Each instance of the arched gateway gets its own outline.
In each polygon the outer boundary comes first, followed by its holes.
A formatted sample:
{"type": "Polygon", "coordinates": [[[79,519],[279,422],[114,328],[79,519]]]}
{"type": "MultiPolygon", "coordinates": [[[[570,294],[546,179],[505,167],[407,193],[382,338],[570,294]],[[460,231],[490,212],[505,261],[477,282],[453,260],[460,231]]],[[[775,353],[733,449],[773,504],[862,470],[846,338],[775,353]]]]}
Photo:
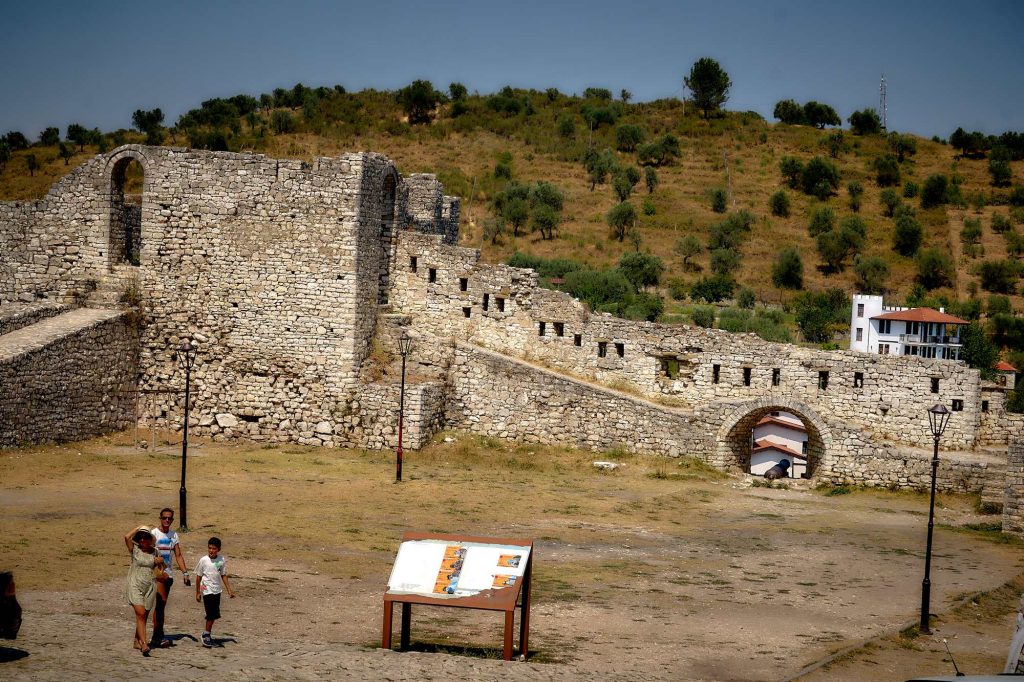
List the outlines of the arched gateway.
{"type": "Polygon", "coordinates": [[[782,411],[790,413],[801,419],[807,431],[807,477],[811,478],[833,446],[832,430],[820,415],[802,402],[777,396],[770,396],[734,405],[728,412],[716,435],[717,449],[717,464],[724,466],[737,466],[748,472],[750,467],[751,449],[751,435],[755,425],[765,416],[773,412],[782,411]]]}

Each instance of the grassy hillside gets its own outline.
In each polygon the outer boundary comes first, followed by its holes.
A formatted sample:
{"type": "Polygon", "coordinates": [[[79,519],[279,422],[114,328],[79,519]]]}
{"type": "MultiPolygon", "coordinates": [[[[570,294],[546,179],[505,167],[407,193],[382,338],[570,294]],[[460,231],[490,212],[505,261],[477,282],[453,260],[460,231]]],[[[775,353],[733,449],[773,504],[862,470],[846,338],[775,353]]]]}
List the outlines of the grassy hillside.
{"type": "MultiPolygon", "coordinates": [[[[359,150],[380,151],[396,161],[402,173],[437,172],[449,193],[463,196],[463,245],[480,248],[486,261],[503,261],[517,251],[546,257],[574,258],[594,267],[611,267],[638,243],[641,251],[659,256],[667,267],[661,281],[691,283],[709,272],[707,249],[693,260],[700,268],[685,268],[672,248],[683,236],[694,235],[705,245],[712,227],[726,216],[712,210],[711,191],[727,190],[727,211],[746,209],[756,216],[751,232],[740,248],[743,260],[734,277],[765,303],[784,303],[796,294],[772,285],[771,265],[781,247],[797,247],[804,264],[804,289],[856,289],[852,258],[841,271],[825,272],[808,227],[810,215],[822,201],[785,187],[791,206],[788,218],[772,216],[768,198],[785,186],[778,164],[784,156],[829,158],[824,142],[833,131],[765,122],[757,114],[729,112],[707,121],[677,99],[634,104],[513,90],[439,105],[430,124],[410,125],[393,93],[305,89],[301,106],[281,107],[268,102],[243,115],[202,116],[216,108],[209,103],[167,133],[164,145],[209,146],[305,159],[359,150]],[[649,141],[668,132],[679,139],[681,154],[674,163],[656,168],[660,184],[650,197],[641,179],[630,201],[637,207],[639,240],[616,241],[604,218],[617,203],[610,181],[592,190],[581,160],[588,147],[616,149],[616,126],[639,125],[649,141]],[[495,166],[502,154],[510,154],[513,179],[522,182],[550,181],[566,196],[556,239],[544,240],[539,233],[505,235],[493,244],[483,236],[484,221],[493,216],[492,201],[507,180],[495,178],[495,166]],[[581,112],[599,106],[618,113],[617,122],[591,130],[581,112]],[[640,209],[649,197],[653,215],[640,209]],[[574,132],[567,135],[565,120],[573,121],[574,132]]],[[[988,295],[979,287],[976,267],[981,261],[1006,258],[1006,238],[990,229],[994,212],[1010,217],[1014,232],[1021,229],[1022,210],[1007,206],[1010,189],[991,187],[987,160],[959,158],[952,146],[916,138],[917,152],[900,164],[902,181],[922,185],[931,174],[943,174],[958,182],[963,203],[922,210],[919,197],[902,200],[915,208],[924,231],[922,248],[935,247],[955,259],[953,283],[929,293],[949,300],[988,295]],[[981,248],[966,256],[959,235],[967,218],[978,218],[982,225],[981,248]]],[[[825,201],[840,218],[851,214],[846,185],[857,180],[865,188],[860,214],[868,229],[861,256],[880,256],[888,264],[887,297],[900,302],[911,292],[918,271],[914,259],[898,255],[892,248],[893,219],[884,215],[872,163],[891,151],[884,135],[857,136],[845,131],[846,149],[833,160],[842,175],[838,192],[825,201]]],[[[89,144],[66,165],[55,146],[16,151],[0,174],[0,198],[6,200],[42,197],[55,180],[100,148],[89,144]],[[30,177],[26,166],[26,156],[34,153],[41,167],[30,177]]],[[[639,166],[636,153],[614,152],[621,166],[639,166]]],[[[1024,160],[1011,163],[1017,185],[1024,179],[1024,160]]],[[[143,134],[120,131],[117,141],[143,141],[143,134]]],[[[1013,308],[1024,309],[1024,300],[1014,295],[1013,308]]],[[[678,304],[669,304],[666,313],[678,312],[678,304]]],[[[110,135],[102,140],[105,147],[114,145],[110,135]]]]}

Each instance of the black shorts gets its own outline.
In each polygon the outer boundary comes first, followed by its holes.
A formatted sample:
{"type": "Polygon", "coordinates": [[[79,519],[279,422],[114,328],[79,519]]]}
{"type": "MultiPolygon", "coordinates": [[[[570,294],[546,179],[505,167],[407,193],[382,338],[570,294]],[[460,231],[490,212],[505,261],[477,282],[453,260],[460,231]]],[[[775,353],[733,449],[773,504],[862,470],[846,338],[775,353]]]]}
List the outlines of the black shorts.
{"type": "Polygon", "coordinates": [[[221,618],[220,608],[221,594],[210,594],[202,595],[203,602],[206,613],[206,620],[214,621],[221,618]]]}

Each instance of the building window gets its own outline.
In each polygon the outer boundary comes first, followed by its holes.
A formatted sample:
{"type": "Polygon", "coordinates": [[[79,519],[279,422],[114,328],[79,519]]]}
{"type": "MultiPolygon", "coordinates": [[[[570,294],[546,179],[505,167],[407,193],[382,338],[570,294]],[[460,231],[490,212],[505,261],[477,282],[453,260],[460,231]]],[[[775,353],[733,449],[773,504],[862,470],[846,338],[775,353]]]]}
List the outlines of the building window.
{"type": "Polygon", "coordinates": [[[879,323],[879,334],[891,334],[891,320],[880,320],[879,323]]]}
{"type": "Polygon", "coordinates": [[[818,372],[818,387],[821,391],[827,390],[828,386],[829,378],[829,373],[826,369],[818,372]]]}
{"type": "Polygon", "coordinates": [[[931,378],[931,393],[939,393],[939,378],[931,378]]]}
{"type": "Polygon", "coordinates": [[[750,386],[751,382],[752,368],[746,367],[743,370],[743,382],[745,386],[750,386]]]}
{"type": "Polygon", "coordinates": [[[603,341],[597,343],[598,357],[601,358],[606,357],[607,353],[607,342],[603,341]]]}
{"type": "Polygon", "coordinates": [[[580,334],[575,334],[573,338],[573,340],[574,346],[581,347],[582,345],[582,335],[580,334]]]}
{"type": "Polygon", "coordinates": [[[854,372],[854,378],[853,385],[855,388],[859,388],[863,387],[863,376],[864,378],[863,372],[854,372]]]}
{"type": "Polygon", "coordinates": [[[952,411],[963,411],[963,400],[959,399],[952,399],[952,411]]]}
{"type": "Polygon", "coordinates": [[[989,410],[989,401],[985,400],[981,401],[981,411],[984,412],[988,412],[989,410]]]}
{"type": "Polygon", "coordinates": [[[560,322],[554,322],[553,324],[555,335],[558,337],[564,337],[564,323],[560,322]]]}
{"type": "Polygon", "coordinates": [[[857,328],[856,331],[856,341],[860,342],[863,341],[863,328],[857,328]]]}
{"type": "Polygon", "coordinates": [[[614,345],[616,350],[617,357],[624,357],[624,343],[620,342],[616,342],[614,345]]]}
{"type": "Polygon", "coordinates": [[[890,344],[879,344],[878,349],[879,354],[885,355],[890,354],[890,344]]]}
{"type": "Polygon", "coordinates": [[[865,307],[863,303],[857,305],[857,316],[858,318],[862,318],[864,317],[864,313],[865,307]]]}
{"type": "Polygon", "coordinates": [[[410,256],[409,267],[411,272],[416,273],[418,268],[418,262],[416,256],[410,256]]]}
{"type": "Polygon", "coordinates": [[[539,336],[545,336],[546,330],[546,322],[542,321],[540,321],[538,327],[539,336]]]}
{"type": "Polygon", "coordinates": [[[482,308],[485,312],[489,309],[489,294],[484,292],[482,299],[482,308]]]}
{"type": "Polygon", "coordinates": [[[675,379],[678,377],[679,363],[677,358],[663,357],[661,360],[661,366],[662,374],[670,379],[675,379]]]}
{"type": "Polygon", "coordinates": [[[496,297],[496,304],[499,312],[505,312],[505,299],[500,297],[496,297]]]}
{"type": "Polygon", "coordinates": [[[712,384],[719,384],[720,374],[720,365],[715,364],[712,368],[712,384]]]}
{"type": "Polygon", "coordinates": [[[466,318],[470,318],[471,314],[471,308],[469,307],[463,307],[462,309],[464,317],[466,318]]]}
{"type": "Polygon", "coordinates": [[[437,279],[437,272],[436,268],[428,268],[428,282],[435,283],[437,279]]]}
{"type": "Polygon", "coordinates": [[[468,291],[468,278],[460,278],[459,281],[460,291],[464,292],[468,291]]]}
{"type": "Polygon", "coordinates": [[[776,386],[776,387],[780,385],[781,375],[781,370],[778,368],[773,368],[772,373],[772,386],[776,386]]]}

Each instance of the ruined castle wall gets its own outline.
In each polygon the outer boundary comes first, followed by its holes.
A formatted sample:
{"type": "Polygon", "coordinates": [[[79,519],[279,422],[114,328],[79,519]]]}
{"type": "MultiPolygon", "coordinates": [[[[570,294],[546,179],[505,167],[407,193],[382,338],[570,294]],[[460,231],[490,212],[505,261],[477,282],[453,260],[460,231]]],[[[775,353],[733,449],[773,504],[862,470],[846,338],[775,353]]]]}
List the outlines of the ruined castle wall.
{"type": "Polygon", "coordinates": [[[1009,443],[1007,473],[1005,481],[1005,496],[1003,502],[1002,528],[1004,532],[1012,533],[1024,537],[1024,440],[1015,439],[1009,443]]]}
{"type": "Polygon", "coordinates": [[[916,445],[929,436],[926,409],[940,402],[957,409],[943,438],[948,447],[972,448],[978,431],[980,392],[979,373],[959,363],[918,358],[877,356],[847,351],[828,352],[763,341],[754,335],[624,320],[588,312],[583,304],[564,294],[538,288],[534,272],[479,262],[478,251],[442,245],[437,237],[403,232],[395,261],[391,297],[402,309],[415,315],[415,324],[438,336],[455,338],[609,386],[623,388],[688,409],[710,402],[736,403],[771,395],[796,398],[838,424],[845,424],[884,439],[916,445]],[[677,376],[666,376],[663,358],[679,363],[677,376]],[[931,393],[933,378],[938,380],[938,393],[931,393]],[[773,373],[778,370],[778,385],[773,385],[773,373]]]}
{"type": "Polygon", "coordinates": [[[0,347],[0,447],[83,439],[127,427],[135,420],[134,384],[139,368],[138,336],[136,328],[122,316],[113,316],[64,336],[57,341],[15,353],[4,353],[0,347]]]}

